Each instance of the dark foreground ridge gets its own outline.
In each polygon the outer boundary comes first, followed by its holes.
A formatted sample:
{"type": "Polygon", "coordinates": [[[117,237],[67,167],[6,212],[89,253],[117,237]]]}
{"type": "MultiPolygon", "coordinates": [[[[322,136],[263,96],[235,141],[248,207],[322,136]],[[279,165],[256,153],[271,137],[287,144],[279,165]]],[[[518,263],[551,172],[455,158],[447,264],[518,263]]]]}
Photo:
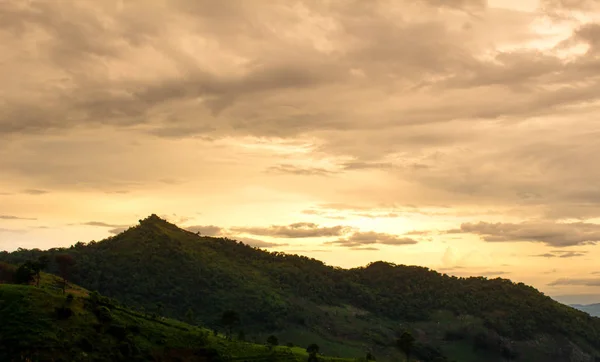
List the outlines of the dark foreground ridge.
{"type": "Polygon", "coordinates": [[[328,266],[317,260],[301,256],[267,252],[226,238],[205,237],[189,232],[152,215],[121,234],[99,242],[79,243],[70,248],[41,250],[22,250],[12,253],[0,253],[0,260],[17,265],[46,255],[51,262],[47,270],[60,274],[60,265],[53,262],[58,254],[70,255],[76,264],[68,270],[71,281],[91,290],[95,290],[139,311],[160,311],[163,315],[231,334],[232,338],[263,343],[272,335],[282,344],[305,346],[316,343],[324,354],[352,358],[370,354],[380,361],[404,361],[408,355],[411,361],[525,361],[529,362],[566,361],[595,362],[600,354],[600,319],[559,303],[528,286],[505,279],[459,278],[441,274],[427,268],[376,262],[364,267],[347,270],[328,266]],[[232,310],[239,318],[230,324],[225,323],[222,314],[232,310]]]}

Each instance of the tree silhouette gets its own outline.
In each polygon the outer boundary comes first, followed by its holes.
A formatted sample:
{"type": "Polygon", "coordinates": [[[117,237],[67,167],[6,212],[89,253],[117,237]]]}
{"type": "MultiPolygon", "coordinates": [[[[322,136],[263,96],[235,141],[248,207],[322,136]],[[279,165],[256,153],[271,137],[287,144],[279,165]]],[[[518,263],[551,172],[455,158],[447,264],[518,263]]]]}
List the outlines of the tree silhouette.
{"type": "Polygon", "coordinates": [[[162,302],[158,302],[156,305],[157,312],[157,316],[160,317],[163,315],[164,311],[164,304],[162,302]]]}
{"type": "Polygon", "coordinates": [[[185,315],[186,322],[193,325],[195,324],[195,316],[193,310],[190,308],[189,307],[185,315]]]}
{"type": "Polygon", "coordinates": [[[34,279],[36,274],[32,266],[32,262],[28,261],[19,266],[16,270],[14,277],[14,282],[18,284],[30,284],[34,279]]]}
{"type": "Polygon", "coordinates": [[[306,350],[309,354],[308,362],[311,362],[318,361],[317,355],[319,352],[319,347],[318,345],[313,343],[308,346],[306,350]]]}
{"type": "Polygon", "coordinates": [[[36,275],[36,286],[39,287],[40,283],[41,275],[41,271],[46,269],[47,268],[50,261],[50,259],[47,255],[43,255],[38,258],[38,260],[32,263],[33,270],[35,271],[36,275]]]}
{"type": "Polygon", "coordinates": [[[267,338],[267,343],[269,347],[269,349],[271,349],[279,344],[278,338],[276,336],[272,335],[267,338]]]}
{"type": "Polygon", "coordinates": [[[404,332],[396,342],[397,347],[406,355],[406,360],[410,362],[410,356],[414,346],[415,339],[410,332],[404,332]]]}
{"type": "Polygon", "coordinates": [[[233,327],[240,322],[240,318],[237,312],[236,312],[232,310],[228,310],[223,313],[221,317],[221,324],[225,327],[227,328],[227,338],[231,339],[233,327]]]}
{"type": "Polygon", "coordinates": [[[55,260],[58,265],[59,269],[59,274],[63,279],[63,284],[62,286],[63,294],[65,294],[66,285],[70,274],[71,268],[75,265],[75,261],[71,255],[65,254],[56,255],[55,260]]]}

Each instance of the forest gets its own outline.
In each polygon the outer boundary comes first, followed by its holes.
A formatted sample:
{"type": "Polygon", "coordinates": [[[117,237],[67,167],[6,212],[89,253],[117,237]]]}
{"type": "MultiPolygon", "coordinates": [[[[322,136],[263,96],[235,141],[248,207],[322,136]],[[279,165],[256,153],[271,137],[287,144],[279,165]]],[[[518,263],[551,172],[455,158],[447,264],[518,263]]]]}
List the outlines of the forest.
{"type": "Polygon", "coordinates": [[[600,354],[600,319],[555,301],[529,286],[505,279],[457,278],[422,267],[377,262],[355,269],[335,268],[308,257],[261,250],[230,239],[209,237],[186,231],[152,214],[122,233],[99,242],[77,243],[68,248],[39,249],[0,253],[0,280],[36,288],[45,272],[58,275],[58,294],[75,284],[94,292],[89,295],[100,296],[147,318],[166,318],[202,328],[211,336],[224,336],[224,340],[241,342],[273,348],[301,346],[308,360],[319,353],[333,357],[385,361],[598,361],[600,354]]]}

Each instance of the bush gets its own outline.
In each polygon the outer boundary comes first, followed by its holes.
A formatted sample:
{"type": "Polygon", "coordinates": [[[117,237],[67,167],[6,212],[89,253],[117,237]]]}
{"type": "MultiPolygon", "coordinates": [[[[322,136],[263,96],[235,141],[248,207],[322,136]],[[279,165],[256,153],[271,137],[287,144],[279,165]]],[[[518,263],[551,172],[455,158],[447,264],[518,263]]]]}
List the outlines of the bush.
{"type": "Polygon", "coordinates": [[[111,311],[107,307],[103,306],[101,306],[95,310],[95,313],[99,321],[104,322],[111,322],[113,319],[111,311]]]}
{"type": "Polygon", "coordinates": [[[457,330],[452,330],[446,331],[444,336],[444,340],[449,341],[455,341],[464,340],[467,336],[467,334],[465,330],[461,329],[455,329],[457,330]]]}
{"type": "Polygon", "coordinates": [[[14,277],[16,270],[16,268],[12,265],[6,263],[0,262],[0,283],[13,283],[14,281],[14,277]]]}
{"type": "Polygon", "coordinates": [[[87,338],[83,337],[78,343],[82,350],[83,350],[86,352],[91,352],[94,350],[94,346],[93,345],[87,338]]]}
{"type": "Polygon", "coordinates": [[[60,320],[64,320],[70,318],[73,314],[73,310],[72,312],[71,308],[65,306],[63,307],[59,307],[55,308],[55,312],[58,319],[60,320]]]}
{"type": "Polygon", "coordinates": [[[74,299],[74,295],[70,293],[68,295],[67,293],[66,300],[67,304],[73,303],[72,302],[74,299]]]}
{"type": "Polygon", "coordinates": [[[130,332],[136,335],[139,335],[141,333],[141,329],[139,325],[131,325],[126,328],[130,331],[130,332]]]}
{"type": "Polygon", "coordinates": [[[115,337],[119,340],[124,341],[127,335],[127,329],[125,326],[113,324],[112,326],[111,324],[108,330],[108,333],[115,337]]]}

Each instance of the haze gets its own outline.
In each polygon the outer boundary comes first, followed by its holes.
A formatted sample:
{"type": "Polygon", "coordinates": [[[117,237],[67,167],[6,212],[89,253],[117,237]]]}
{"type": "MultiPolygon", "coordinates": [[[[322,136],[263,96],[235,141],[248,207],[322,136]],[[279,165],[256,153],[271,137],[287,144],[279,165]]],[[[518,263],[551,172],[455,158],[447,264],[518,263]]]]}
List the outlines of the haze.
{"type": "Polygon", "coordinates": [[[352,267],[378,260],[427,266],[449,274],[508,278],[531,284],[545,293],[572,303],[600,302],[600,272],[595,262],[600,255],[600,172],[596,158],[600,151],[600,31],[598,2],[592,0],[496,1],[473,0],[369,1],[102,1],[1,1],[0,5],[0,249],[47,248],[108,237],[154,212],[192,231],[238,239],[259,247],[311,256],[333,265],[352,267]]]}

